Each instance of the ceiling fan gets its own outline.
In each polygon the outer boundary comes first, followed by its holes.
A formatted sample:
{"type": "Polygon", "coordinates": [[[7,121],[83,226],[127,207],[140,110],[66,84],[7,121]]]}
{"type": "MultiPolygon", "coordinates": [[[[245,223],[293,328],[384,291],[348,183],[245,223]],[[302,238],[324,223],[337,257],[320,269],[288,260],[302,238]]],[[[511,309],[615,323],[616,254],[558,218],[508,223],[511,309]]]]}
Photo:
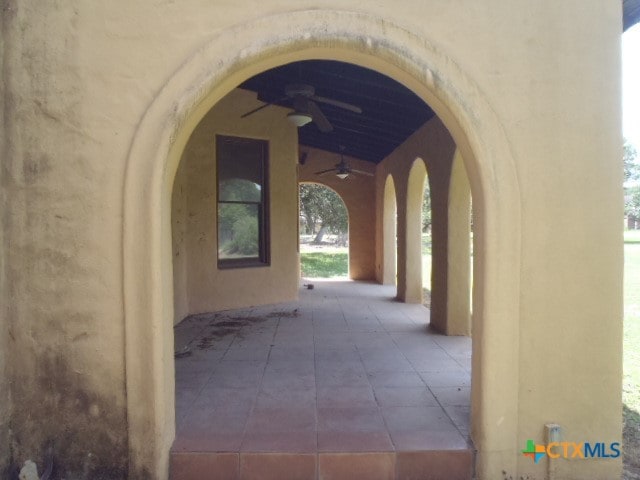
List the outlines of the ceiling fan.
{"type": "Polygon", "coordinates": [[[354,173],[363,175],[368,176],[374,176],[374,174],[370,172],[360,170],[351,168],[346,161],[344,157],[344,146],[340,146],[341,154],[340,162],[336,164],[334,168],[324,170],[314,173],[321,176],[325,175],[331,172],[336,172],[336,176],[343,180],[347,178],[350,174],[354,173]]]}
{"type": "Polygon", "coordinates": [[[290,121],[298,127],[303,126],[312,121],[316,124],[319,130],[324,133],[332,132],[333,127],[316,102],[323,103],[347,110],[359,114],[363,112],[360,107],[341,101],[315,95],[315,88],[307,84],[289,84],[285,86],[285,96],[260,106],[242,115],[241,118],[245,118],[271,105],[290,100],[294,109],[295,110],[287,115],[290,121]]]}

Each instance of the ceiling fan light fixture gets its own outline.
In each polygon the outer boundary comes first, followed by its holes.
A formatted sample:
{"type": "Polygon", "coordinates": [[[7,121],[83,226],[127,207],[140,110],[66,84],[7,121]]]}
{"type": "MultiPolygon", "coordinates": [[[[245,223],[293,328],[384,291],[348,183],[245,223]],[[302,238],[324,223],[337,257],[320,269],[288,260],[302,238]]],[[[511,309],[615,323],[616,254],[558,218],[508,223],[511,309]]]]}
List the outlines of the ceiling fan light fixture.
{"type": "Polygon", "coordinates": [[[347,172],[340,172],[336,174],[337,177],[343,180],[347,178],[349,175],[349,173],[347,172]]]}
{"type": "Polygon", "coordinates": [[[301,127],[311,122],[313,118],[309,114],[295,111],[288,114],[287,117],[291,123],[297,127],[301,127]]]}

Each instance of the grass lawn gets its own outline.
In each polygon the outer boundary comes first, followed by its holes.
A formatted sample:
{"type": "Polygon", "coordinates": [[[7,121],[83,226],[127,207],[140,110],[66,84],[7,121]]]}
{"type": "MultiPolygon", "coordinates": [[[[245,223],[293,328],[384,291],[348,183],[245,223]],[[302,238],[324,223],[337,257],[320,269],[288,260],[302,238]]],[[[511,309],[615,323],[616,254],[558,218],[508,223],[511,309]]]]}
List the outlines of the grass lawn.
{"type": "Polygon", "coordinates": [[[625,244],[624,248],[625,258],[624,303],[624,348],[623,381],[624,450],[625,479],[640,479],[640,231],[626,231],[625,236],[625,244]]]}
{"type": "Polygon", "coordinates": [[[331,247],[319,248],[306,247],[301,249],[301,266],[302,276],[306,278],[346,278],[348,275],[348,249],[331,247]]]}

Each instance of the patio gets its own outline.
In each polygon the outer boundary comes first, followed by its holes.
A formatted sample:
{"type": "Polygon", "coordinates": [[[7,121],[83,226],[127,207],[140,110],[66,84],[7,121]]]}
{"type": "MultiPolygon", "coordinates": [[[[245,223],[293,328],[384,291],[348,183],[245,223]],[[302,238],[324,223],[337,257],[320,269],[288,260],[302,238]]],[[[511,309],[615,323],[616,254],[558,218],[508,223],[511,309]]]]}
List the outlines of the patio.
{"type": "Polygon", "coordinates": [[[469,416],[471,339],[466,337],[446,337],[428,331],[428,311],[424,306],[394,302],[395,287],[353,281],[314,281],[315,289],[301,289],[299,302],[190,316],[174,328],[176,353],[188,346],[188,355],[176,359],[176,436],[171,455],[171,471],[173,480],[214,478],[307,479],[385,478],[471,479],[474,450],[469,439],[469,416]]]}

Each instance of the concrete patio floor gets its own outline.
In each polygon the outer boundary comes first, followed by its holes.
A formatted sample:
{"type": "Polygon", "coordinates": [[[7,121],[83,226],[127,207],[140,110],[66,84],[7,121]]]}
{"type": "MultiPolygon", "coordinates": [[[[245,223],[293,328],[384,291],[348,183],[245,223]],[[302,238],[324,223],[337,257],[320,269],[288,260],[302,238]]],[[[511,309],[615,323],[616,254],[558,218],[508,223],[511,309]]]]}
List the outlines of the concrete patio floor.
{"type": "Polygon", "coordinates": [[[190,316],[175,327],[176,353],[188,345],[191,354],[176,360],[176,436],[171,455],[171,471],[173,480],[216,478],[305,479],[388,478],[471,479],[474,452],[469,437],[470,366],[471,338],[438,336],[427,329],[429,311],[422,306],[394,302],[395,287],[348,281],[314,281],[314,290],[301,289],[298,302],[190,316]]]}

